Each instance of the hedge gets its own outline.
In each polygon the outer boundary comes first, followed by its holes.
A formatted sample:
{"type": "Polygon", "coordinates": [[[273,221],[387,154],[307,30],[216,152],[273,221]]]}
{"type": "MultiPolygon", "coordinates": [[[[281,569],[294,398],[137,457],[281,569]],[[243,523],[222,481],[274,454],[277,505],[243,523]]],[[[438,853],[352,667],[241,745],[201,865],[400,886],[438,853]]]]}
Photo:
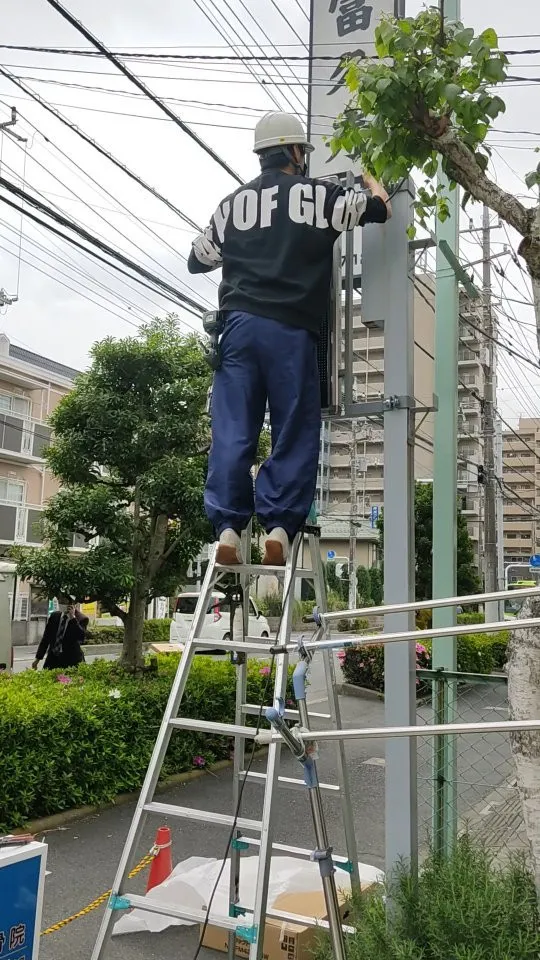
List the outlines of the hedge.
{"type": "MultiPolygon", "coordinates": [[[[27,672],[10,676],[0,676],[0,834],[22,825],[29,820],[84,805],[97,805],[113,801],[119,793],[134,791],[141,786],[165,708],[178,662],[178,655],[157,656],[158,671],[135,678],[126,675],[115,662],[99,661],[62,674],[55,671],[27,672]]],[[[200,656],[193,662],[182,705],[182,715],[210,720],[234,722],[235,696],[235,667],[229,662],[200,656]]],[[[232,744],[228,738],[187,731],[173,733],[162,772],[163,777],[229,758],[232,744]]],[[[260,703],[269,683],[269,666],[260,661],[249,663],[247,700],[252,703],[260,703]]],[[[246,718],[247,723],[255,723],[257,718],[246,718]]]]}
{"type": "MultiPolygon", "coordinates": [[[[457,663],[459,672],[488,674],[497,669],[502,669],[506,660],[506,650],[509,634],[506,630],[495,634],[468,634],[457,637],[457,663]]],[[[384,644],[350,647],[338,654],[346,682],[379,692],[384,691],[384,644]]],[[[431,669],[431,641],[426,639],[425,644],[416,643],[417,667],[423,669],[431,669]]],[[[424,692],[425,686],[417,682],[419,694],[424,692]]]]}
{"type": "MultiPolygon", "coordinates": [[[[110,626],[91,626],[87,633],[87,644],[95,644],[122,643],[124,638],[124,627],[112,625],[110,626]]],[[[168,642],[170,638],[170,619],[150,619],[144,621],[143,632],[143,642],[147,643],[164,642],[168,642]]]]}

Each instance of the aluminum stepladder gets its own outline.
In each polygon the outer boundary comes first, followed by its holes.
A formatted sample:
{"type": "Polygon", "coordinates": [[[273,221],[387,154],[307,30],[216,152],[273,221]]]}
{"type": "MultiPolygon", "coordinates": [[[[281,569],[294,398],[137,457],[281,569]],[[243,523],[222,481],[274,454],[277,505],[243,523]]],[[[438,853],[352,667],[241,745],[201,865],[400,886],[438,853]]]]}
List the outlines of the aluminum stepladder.
{"type": "MultiPolygon", "coordinates": [[[[277,787],[306,790],[307,781],[279,776],[281,741],[269,743],[266,773],[246,771],[246,742],[255,739],[257,728],[245,726],[245,716],[259,716],[261,704],[247,704],[247,655],[275,657],[273,706],[282,718],[308,725],[305,702],[299,702],[299,711],[284,709],[288,677],[290,637],[294,602],[294,584],[297,577],[313,580],[317,607],[326,611],[326,593],[317,528],[308,526],[294,539],[285,568],[247,564],[227,567],[216,564],[216,545],[212,549],[191,627],[172,687],[159,732],[113,884],[91,960],[104,960],[110,935],[120,911],[136,908],[201,924],[207,920],[206,911],[172,907],[126,891],[125,884],[138,852],[137,848],[148,815],[182,818],[201,823],[211,822],[234,831],[230,852],[230,872],[229,917],[210,921],[229,931],[229,958],[234,957],[236,936],[249,942],[249,960],[262,960],[265,917],[313,926],[320,925],[331,929],[333,945],[342,939],[341,919],[338,931],[332,930],[334,915],[330,908],[329,923],[317,923],[314,919],[267,909],[267,903],[272,851],[321,861],[321,840],[325,839],[324,817],[321,806],[323,833],[315,820],[317,851],[274,842],[274,822],[277,804],[277,787]],[[232,815],[154,801],[154,794],[171,735],[178,730],[191,730],[234,738],[232,815]],[[206,649],[230,652],[237,670],[235,724],[222,723],[177,716],[195,653],[206,649]],[[251,577],[264,575],[283,576],[283,611],[278,634],[274,642],[248,637],[249,585],[251,577]],[[200,637],[212,592],[224,574],[235,573],[243,594],[239,638],[219,641],[200,637]],[[243,908],[238,896],[242,849],[258,848],[258,871],[253,910],[243,908]],[[265,789],[261,821],[242,818],[239,801],[243,781],[258,783],[265,789]],[[312,567],[308,570],[297,568],[299,548],[307,533],[312,567]]],[[[347,857],[330,856],[333,865],[350,873],[352,890],[361,890],[344,745],[341,739],[335,746],[339,784],[317,784],[320,790],[340,798],[346,843],[347,857]]],[[[323,651],[330,714],[312,714],[313,718],[330,720],[337,729],[341,724],[332,652],[323,651]]],[[[250,548],[249,529],[242,537],[243,557],[250,548]]],[[[323,879],[323,888],[328,904],[328,885],[323,879]]]]}

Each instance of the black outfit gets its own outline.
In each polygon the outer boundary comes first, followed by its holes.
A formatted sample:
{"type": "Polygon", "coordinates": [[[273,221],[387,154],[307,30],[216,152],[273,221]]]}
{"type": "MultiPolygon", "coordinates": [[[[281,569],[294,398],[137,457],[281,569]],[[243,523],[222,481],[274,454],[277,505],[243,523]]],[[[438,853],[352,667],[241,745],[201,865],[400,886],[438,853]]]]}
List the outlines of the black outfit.
{"type": "Polygon", "coordinates": [[[81,645],[85,641],[88,618],[67,618],[67,614],[57,611],[51,614],[46,624],[43,636],[38,648],[35,659],[40,661],[47,654],[44,665],[44,669],[64,669],[75,666],[84,661],[84,656],[81,645]],[[57,642],[60,641],[61,649],[56,651],[57,642]]]}
{"type": "Polygon", "coordinates": [[[189,273],[206,273],[222,265],[223,271],[219,292],[219,306],[222,311],[237,311],[270,318],[318,334],[327,305],[331,279],[333,246],[340,233],[371,222],[385,223],[388,209],[383,201],[327,181],[292,175],[273,169],[267,171],[223,200],[212,217],[204,236],[213,249],[202,253],[196,240],[188,261],[189,273]]]}

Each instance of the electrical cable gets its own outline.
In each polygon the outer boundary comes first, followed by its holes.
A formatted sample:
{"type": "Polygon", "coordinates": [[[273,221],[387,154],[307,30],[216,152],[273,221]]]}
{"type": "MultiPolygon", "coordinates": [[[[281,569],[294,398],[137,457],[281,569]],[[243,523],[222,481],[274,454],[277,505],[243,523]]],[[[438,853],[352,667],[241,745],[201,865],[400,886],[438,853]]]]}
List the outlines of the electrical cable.
{"type": "Polygon", "coordinates": [[[152,187],[104,148],[47,102],[36,92],[20,81],[4,67],[0,66],[0,74],[8,79],[17,86],[27,95],[55,117],[63,124],[78,135],[82,139],[110,161],[157,199],[164,203],[167,207],[197,232],[202,229],[182,211],[156,190],[152,187]]]}
{"type": "MultiPolygon", "coordinates": [[[[205,54],[196,53],[190,54],[181,53],[175,54],[146,52],[142,54],[132,50],[107,51],[102,43],[96,41],[88,29],[73,17],[55,0],[47,0],[51,5],[96,47],[97,51],[89,50],[85,48],[66,48],[60,47],[4,44],[0,44],[0,49],[4,49],[60,55],[78,56],[94,58],[115,56],[130,59],[138,59],[145,58],[158,60],[181,59],[235,60],[248,61],[256,61],[261,58],[255,55],[205,54]]],[[[342,53],[331,55],[265,55],[262,59],[271,62],[288,60],[299,61],[324,60],[336,62],[344,58],[342,53]]],[[[517,56],[540,55],[540,48],[518,50],[499,50],[498,52],[510,56],[517,56]]],[[[370,59],[379,59],[376,55],[370,59]]]]}
{"type": "MultiPolygon", "coordinates": [[[[196,316],[201,316],[206,310],[201,304],[184,294],[153,274],[101,241],[94,237],[86,230],[67,218],[58,214],[49,207],[19,189],[4,178],[0,176],[0,185],[19,198],[23,198],[31,205],[56,221],[74,232],[135,272],[153,283],[164,292],[172,296],[174,302],[179,303],[196,316]]],[[[74,238],[67,237],[51,225],[43,221],[28,210],[24,210],[24,215],[50,230],[54,233],[76,246],[81,246],[74,238]]],[[[0,197],[0,200],[19,212],[22,209],[5,197],[0,197]]],[[[103,260],[95,251],[90,251],[83,246],[84,252],[92,254],[96,259],[103,260]]],[[[110,261],[102,261],[111,266],[110,261]]],[[[115,269],[120,269],[115,265],[115,269]]]]}
{"type": "MultiPolygon", "coordinates": [[[[35,157],[30,155],[31,159],[43,170],[58,183],[62,185],[89,210],[115,232],[119,234],[127,243],[134,247],[157,266],[163,268],[174,280],[177,276],[150,253],[133,240],[128,237],[97,210],[93,204],[88,203],[35,157]]],[[[187,258],[165,240],[155,231],[150,228],[147,228],[151,234],[155,235],[173,254],[187,263],[187,258]]],[[[45,200],[43,193],[30,186],[30,188],[45,200]]],[[[60,213],[65,213],[56,203],[52,203],[60,213]]],[[[188,290],[193,290],[188,284],[184,284],[188,290]]],[[[6,167],[12,174],[15,172],[6,165],[6,167]]],[[[205,298],[203,297],[211,308],[212,304],[205,298]]],[[[22,149],[20,145],[15,142],[15,145],[22,149]]],[[[136,214],[134,219],[139,220],[136,214]]],[[[140,221],[144,228],[143,221],[140,221]]]]}
{"type": "Polygon", "coordinates": [[[234,179],[240,184],[244,182],[234,170],[208,145],[173,111],[156,96],[145,83],[129,70],[121,60],[113,53],[57,0],[45,0],[51,6],[107,58],[119,70],[124,74],[128,80],[136,86],[185,133],[199,146],[234,179]]]}
{"type": "MultiPolygon", "coordinates": [[[[309,46],[296,29],[283,12],[280,6],[275,0],[270,0],[270,2],[280,16],[287,24],[291,30],[298,39],[305,50],[309,52],[309,46]]],[[[309,17],[306,16],[309,24],[309,17]]],[[[303,14],[306,12],[302,10],[303,14]]],[[[281,43],[280,46],[284,46],[281,43]]],[[[296,44],[293,46],[297,46],[296,44]]]]}
{"type": "MultiPolygon", "coordinates": [[[[259,44],[255,37],[234,10],[228,0],[222,0],[222,1],[243,27],[245,32],[250,39],[261,49],[259,44]]],[[[238,0],[241,6],[258,27],[261,32],[266,39],[271,42],[269,35],[262,26],[251,13],[243,0],[238,0]]],[[[294,71],[290,64],[286,64],[288,70],[289,70],[295,81],[303,83],[294,71]]],[[[300,105],[300,109],[303,110],[305,105],[297,93],[293,91],[296,102],[300,105]]],[[[287,101],[294,113],[298,107],[295,107],[290,98],[287,96],[287,101]]],[[[276,71],[283,81],[287,83],[287,79],[280,70],[276,69],[276,71]]],[[[277,47],[274,46],[274,49],[277,54],[277,47]]]]}

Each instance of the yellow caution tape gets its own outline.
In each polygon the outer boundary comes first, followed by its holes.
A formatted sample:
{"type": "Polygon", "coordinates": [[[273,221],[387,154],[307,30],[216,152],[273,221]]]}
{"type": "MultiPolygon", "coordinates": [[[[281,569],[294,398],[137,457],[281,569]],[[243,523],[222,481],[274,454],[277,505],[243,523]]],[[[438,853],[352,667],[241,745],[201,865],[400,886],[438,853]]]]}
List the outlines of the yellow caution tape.
{"type": "MultiPolygon", "coordinates": [[[[41,937],[58,931],[66,926],[75,920],[85,916],[103,904],[108,899],[113,890],[108,890],[84,908],[71,916],[60,921],[41,932],[41,937]]],[[[153,848],[151,852],[145,855],[129,874],[129,879],[133,878],[150,864],[156,855],[153,848]]]]}

